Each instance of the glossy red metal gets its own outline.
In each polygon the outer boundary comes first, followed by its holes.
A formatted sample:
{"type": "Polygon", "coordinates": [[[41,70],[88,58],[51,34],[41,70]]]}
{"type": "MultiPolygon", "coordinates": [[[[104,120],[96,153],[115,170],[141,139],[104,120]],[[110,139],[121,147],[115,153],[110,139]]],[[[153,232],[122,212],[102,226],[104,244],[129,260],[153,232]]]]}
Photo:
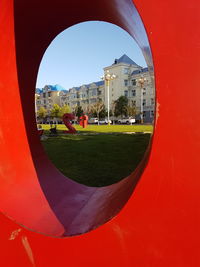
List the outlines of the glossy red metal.
{"type": "Polygon", "coordinates": [[[76,130],[72,125],[70,121],[71,120],[75,119],[75,116],[71,113],[65,113],[62,118],[65,125],[68,129],[68,131],[63,131],[65,132],[63,133],[74,134],[77,132],[76,130]]]}
{"type": "Polygon", "coordinates": [[[136,267],[153,266],[182,266],[200,266],[199,242],[200,236],[199,224],[200,220],[199,198],[200,188],[199,174],[200,168],[198,156],[200,149],[200,135],[198,120],[200,92],[199,88],[200,34],[200,4],[195,0],[185,1],[135,0],[135,4],[141,16],[141,20],[131,0],[115,0],[111,1],[101,0],[72,1],[60,0],[55,1],[39,0],[20,1],[0,0],[0,77],[1,99],[0,115],[1,119],[0,132],[0,206],[2,213],[0,217],[1,266],[95,266],[136,267]],[[62,176],[49,161],[42,149],[34,120],[34,91],[38,68],[44,51],[56,35],[73,24],[89,20],[102,20],[114,23],[128,31],[136,40],[143,51],[150,69],[152,69],[152,59],[148,41],[142,22],[144,23],[152,51],[155,71],[157,105],[155,129],[150,153],[131,176],[114,185],[101,188],[93,188],[80,185],[62,176]],[[61,237],[77,234],[77,236],[62,238],[53,238],[46,235],[61,237]],[[87,231],[91,231],[86,234],[78,235],[87,231]],[[148,163],[144,171],[147,158],[148,163]]]}
{"type": "Polygon", "coordinates": [[[86,128],[88,123],[88,116],[86,115],[82,115],[79,119],[80,123],[79,121],[80,126],[83,126],[81,127],[86,128]]]}

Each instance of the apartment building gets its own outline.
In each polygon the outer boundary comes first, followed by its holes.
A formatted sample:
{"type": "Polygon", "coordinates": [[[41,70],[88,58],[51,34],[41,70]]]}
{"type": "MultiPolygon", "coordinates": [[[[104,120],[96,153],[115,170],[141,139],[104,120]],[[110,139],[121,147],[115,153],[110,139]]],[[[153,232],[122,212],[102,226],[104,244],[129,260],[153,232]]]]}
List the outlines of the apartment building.
{"type": "Polygon", "coordinates": [[[56,104],[60,105],[61,103],[61,92],[64,93],[68,91],[59,85],[51,86],[53,85],[45,85],[44,88],[41,89],[37,88],[36,91],[35,95],[36,107],[36,112],[41,108],[39,107],[44,107],[49,112],[52,108],[54,104],[56,104]]]}
{"type": "Polygon", "coordinates": [[[114,74],[116,78],[110,81],[109,92],[109,98],[108,97],[107,83],[102,80],[78,87],[74,87],[67,90],[58,85],[53,86],[51,85],[47,85],[42,89],[36,89],[36,111],[42,106],[44,107],[49,111],[53,106],[53,104],[58,104],[62,106],[66,104],[70,106],[72,113],[77,106],[81,106],[86,113],[92,105],[101,100],[107,108],[109,99],[110,108],[111,108],[116,100],[122,95],[127,97],[128,99],[129,106],[135,106],[137,111],[136,119],[140,120],[142,118],[146,122],[152,122],[154,118],[155,98],[155,89],[149,73],[148,68],[142,68],[126,55],[125,54],[119,58],[114,60],[113,64],[104,68],[104,76],[109,71],[110,74],[114,74]]]}
{"type": "Polygon", "coordinates": [[[123,94],[127,96],[129,101],[129,105],[135,105],[138,112],[137,117],[135,118],[139,120],[141,118],[141,114],[138,114],[142,112],[142,115],[144,122],[151,122],[154,120],[155,98],[155,89],[148,71],[148,68],[141,68],[141,69],[133,71],[130,76],[128,80],[128,84],[125,89],[123,94]]]}
{"type": "MultiPolygon", "coordinates": [[[[137,111],[136,119],[141,121],[141,111],[144,122],[152,122],[154,118],[155,100],[155,89],[149,73],[148,68],[143,68],[137,64],[131,59],[126,55],[124,55],[118,59],[115,59],[113,64],[109,66],[104,68],[104,74],[105,76],[108,70],[110,74],[115,74],[116,78],[110,81],[109,96],[110,107],[112,107],[112,104],[122,95],[127,97],[128,99],[129,106],[135,106],[137,111]]],[[[104,100],[106,107],[108,104],[108,91],[105,87],[105,96],[104,100]]]]}

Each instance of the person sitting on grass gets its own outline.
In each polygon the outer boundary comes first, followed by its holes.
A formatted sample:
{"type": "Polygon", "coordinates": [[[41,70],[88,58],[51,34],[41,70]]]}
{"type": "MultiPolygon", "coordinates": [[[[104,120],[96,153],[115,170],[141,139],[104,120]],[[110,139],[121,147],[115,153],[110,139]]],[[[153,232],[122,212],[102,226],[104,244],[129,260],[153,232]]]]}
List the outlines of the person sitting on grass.
{"type": "Polygon", "coordinates": [[[57,135],[58,134],[57,131],[57,126],[55,124],[53,128],[51,124],[50,133],[52,135],[57,135]]]}

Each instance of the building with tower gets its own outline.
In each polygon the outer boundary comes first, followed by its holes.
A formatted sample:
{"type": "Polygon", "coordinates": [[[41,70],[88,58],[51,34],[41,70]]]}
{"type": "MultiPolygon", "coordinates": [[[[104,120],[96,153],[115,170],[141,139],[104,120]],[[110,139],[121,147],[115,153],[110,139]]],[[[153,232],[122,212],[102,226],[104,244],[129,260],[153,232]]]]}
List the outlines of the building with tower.
{"type": "Polygon", "coordinates": [[[110,81],[109,88],[109,98],[108,95],[108,89],[105,82],[103,80],[80,86],[71,88],[67,90],[58,85],[54,86],[48,85],[41,89],[36,89],[36,110],[38,110],[40,106],[44,106],[47,110],[51,109],[53,104],[58,104],[62,106],[66,104],[70,106],[72,113],[76,108],[77,106],[81,106],[83,110],[87,113],[92,105],[100,101],[104,102],[106,109],[108,106],[108,98],[109,100],[109,106],[111,110],[115,102],[120,96],[126,96],[128,99],[128,105],[131,107],[135,107],[137,112],[136,116],[136,120],[141,121],[141,120],[145,123],[150,123],[154,120],[155,98],[155,88],[150,76],[148,68],[143,68],[136,63],[125,54],[119,58],[114,60],[113,64],[104,68],[104,75],[108,72],[115,75],[116,78],[110,81]]]}

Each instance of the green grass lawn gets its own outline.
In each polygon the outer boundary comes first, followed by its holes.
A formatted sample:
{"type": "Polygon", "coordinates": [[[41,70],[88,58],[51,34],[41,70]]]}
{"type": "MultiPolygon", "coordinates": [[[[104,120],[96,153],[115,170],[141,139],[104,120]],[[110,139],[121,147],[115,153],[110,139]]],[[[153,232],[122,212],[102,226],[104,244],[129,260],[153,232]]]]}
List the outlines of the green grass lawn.
{"type": "MultiPolygon", "coordinates": [[[[113,132],[152,132],[153,130],[153,126],[151,125],[109,125],[111,126],[105,125],[88,125],[85,129],[78,125],[73,125],[79,133],[80,132],[98,132],[102,133],[113,132]]],[[[57,130],[60,131],[67,130],[65,125],[63,124],[58,124],[57,126],[57,130]]],[[[42,124],[42,128],[44,129],[46,133],[50,129],[50,125],[48,125],[42,124]]]]}
{"type": "MultiPolygon", "coordinates": [[[[47,153],[50,159],[61,172],[68,177],[80,183],[92,186],[103,186],[115,183],[116,182],[127,176],[135,169],[142,158],[148,145],[151,134],[121,134],[115,133],[113,134],[87,135],[77,134],[79,135],[60,135],[56,137],[51,137],[42,142],[47,153]]],[[[77,126],[76,127],[78,131],[97,132],[105,133],[106,132],[129,132],[136,131],[140,132],[145,131],[152,131],[152,126],[119,126],[115,125],[111,126],[95,126],[91,125],[84,129],[77,126]]],[[[65,130],[65,126],[60,124],[58,130],[65,130]]],[[[49,125],[42,128],[49,129],[49,125]]]]}

